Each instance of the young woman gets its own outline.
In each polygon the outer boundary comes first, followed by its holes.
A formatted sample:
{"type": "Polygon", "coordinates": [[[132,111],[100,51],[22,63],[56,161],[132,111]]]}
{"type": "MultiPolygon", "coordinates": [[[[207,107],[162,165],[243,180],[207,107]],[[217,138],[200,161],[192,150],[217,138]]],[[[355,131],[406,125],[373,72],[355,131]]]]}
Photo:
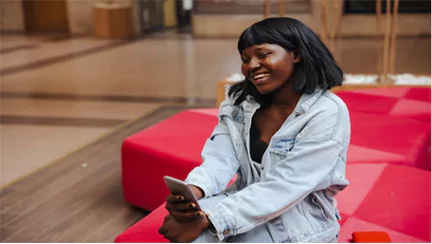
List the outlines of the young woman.
{"type": "Polygon", "coordinates": [[[243,63],[241,68],[246,80],[232,86],[229,91],[229,96],[220,107],[219,122],[203,148],[203,164],[192,171],[186,179],[197,197],[202,211],[197,211],[196,206],[182,196],[168,196],[166,207],[169,211],[159,232],[173,242],[336,242],[340,227],[338,223],[339,216],[334,196],[349,184],[345,177],[346,155],[350,137],[350,124],[348,110],[342,100],[328,90],[333,87],[342,85],[343,73],[328,50],[313,31],[298,20],[287,18],[269,18],[250,26],[240,36],[238,47],[243,63]],[[225,188],[236,173],[237,178],[234,184],[225,188]]]}

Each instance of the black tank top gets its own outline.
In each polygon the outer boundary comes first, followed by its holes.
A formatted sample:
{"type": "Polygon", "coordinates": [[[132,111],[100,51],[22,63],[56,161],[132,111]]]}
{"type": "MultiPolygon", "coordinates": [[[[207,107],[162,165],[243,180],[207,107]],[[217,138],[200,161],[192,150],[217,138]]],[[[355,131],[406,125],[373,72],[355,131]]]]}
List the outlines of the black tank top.
{"type": "Polygon", "coordinates": [[[250,155],[253,161],[258,162],[256,163],[261,163],[263,155],[265,152],[268,146],[268,144],[260,139],[260,131],[259,129],[253,121],[251,125],[250,136],[250,155]]]}

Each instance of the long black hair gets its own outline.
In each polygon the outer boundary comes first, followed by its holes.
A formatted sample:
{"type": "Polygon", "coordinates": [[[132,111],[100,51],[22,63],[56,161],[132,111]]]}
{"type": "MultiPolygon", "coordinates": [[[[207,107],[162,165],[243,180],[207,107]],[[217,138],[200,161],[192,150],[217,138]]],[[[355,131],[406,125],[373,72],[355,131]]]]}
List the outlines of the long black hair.
{"type": "MultiPolygon", "coordinates": [[[[317,88],[326,89],[330,89],[336,86],[341,86],[344,78],[343,72],[328,49],[311,29],[301,22],[292,18],[278,17],[276,18],[269,18],[256,23],[244,30],[239,39],[238,44],[238,50],[240,54],[247,48],[254,45],[269,44],[276,44],[291,52],[293,51],[300,56],[301,61],[295,64],[292,79],[294,83],[294,90],[300,93],[313,93],[317,88]]],[[[249,94],[251,96],[262,105],[270,100],[268,95],[261,95],[253,84],[245,78],[245,80],[233,85],[229,88],[228,95],[231,97],[236,97],[235,104],[239,104],[243,102],[249,94]]]]}

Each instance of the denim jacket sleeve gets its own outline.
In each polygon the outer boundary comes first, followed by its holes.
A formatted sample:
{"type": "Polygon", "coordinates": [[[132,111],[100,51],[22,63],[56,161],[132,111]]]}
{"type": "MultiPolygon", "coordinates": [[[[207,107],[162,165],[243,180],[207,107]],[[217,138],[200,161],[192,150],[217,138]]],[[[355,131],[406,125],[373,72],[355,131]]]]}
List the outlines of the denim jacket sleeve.
{"type": "Polygon", "coordinates": [[[220,120],[209,139],[207,139],[202,152],[203,164],[191,171],[185,181],[190,184],[200,187],[204,193],[204,197],[209,197],[222,192],[235,174],[240,166],[240,164],[236,156],[235,152],[229,133],[223,120],[220,120]]]}
{"type": "Polygon", "coordinates": [[[301,201],[309,194],[317,189],[325,189],[331,185],[330,174],[336,163],[343,149],[342,143],[349,135],[349,116],[337,108],[328,110],[324,108],[310,119],[301,133],[297,137],[293,148],[279,161],[273,163],[273,167],[267,171],[262,181],[255,183],[203,210],[208,214],[218,237],[221,241],[227,237],[244,233],[284,213],[297,203],[301,201]]]}

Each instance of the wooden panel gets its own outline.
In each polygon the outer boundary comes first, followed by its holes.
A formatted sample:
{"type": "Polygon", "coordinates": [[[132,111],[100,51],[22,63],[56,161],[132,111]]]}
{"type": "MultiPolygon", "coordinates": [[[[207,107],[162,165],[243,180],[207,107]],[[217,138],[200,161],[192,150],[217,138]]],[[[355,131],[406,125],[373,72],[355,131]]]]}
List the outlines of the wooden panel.
{"type": "MultiPolygon", "coordinates": [[[[242,31],[254,23],[263,19],[263,14],[251,14],[247,15],[229,14],[206,14],[194,13],[192,16],[193,25],[192,25],[194,37],[217,38],[223,37],[238,38],[242,31]]],[[[369,37],[382,36],[382,33],[377,33],[376,28],[376,19],[375,15],[360,14],[356,15],[344,15],[341,20],[338,35],[345,37],[369,37]]],[[[411,37],[416,36],[430,36],[430,32],[431,14],[402,14],[398,16],[398,25],[396,30],[398,37],[403,36],[411,37]]],[[[285,15],[301,21],[313,29],[318,34],[321,30],[321,23],[320,18],[319,11],[313,11],[310,13],[289,13],[285,15]]],[[[336,15],[333,9],[329,7],[328,11],[329,21],[327,21],[328,25],[332,24],[332,18],[336,15]]],[[[385,16],[382,22],[382,30],[385,23],[385,16]]],[[[272,12],[271,18],[278,15],[272,12]]],[[[320,1],[314,1],[314,3],[320,3],[320,1]]],[[[287,11],[289,6],[285,6],[287,11]]],[[[327,29],[332,28],[327,25],[327,29]]]]}
{"type": "MultiPolygon", "coordinates": [[[[263,1],[259,1],[233,0],[229,1],[211,0],[200,0],[198,1],[194,1],[194,13],[199,14],[234,14],[239,15],[258,14],[263,15],[264,11],[264,6],[263,1]]],[[[285,13],[291,14],[308,13],[311,11],[311,0],[283,0],[286,9],[285,13]]],[[[270,13],[274,14],[278,13],[279,0],[269,0],[270,13]]]]}
{"type": "Polygon", "coordinates": [[[68,32],[68,22],[67,9],[65,0],[23,0],[24,15],[25,21],[26,30],[29,32],[68,32]]]}
{"type": "MultiPolygon", "coordinates": [[[[238,38],[242,32],[244,30],[254,23],[263,20],[263,14],[251,14],[247,15],[227,14],[192,14],[192,27],[193,33],[195,37],[214,38],[238,38]]],[[[312,15],[308,13],[301,14],[289,14],[289,18],[290,17],[297,19],[309,25],[312,21],[311,19],[312,15]]],[[[274,17],[278,16],[274,14],[269,17],[274,17]]]]}
{"type": "Polygon", "coordinates": [[[177,22],[176,5],[175,0],[165,0],[164,3],[164,24],[166,28],[176,27],[177,26],[177,22]]]}
{"type": "Polygon", "coordinates": [[[107,243],[112,242],[115,237],[128,227],[147,214],[143,211],[129,206],[123,199],[121,185],[121,173],[120,150],[121,144],[125,138],[181,111],[185,107],[167,107],[146,115],[136,120],[98,141],[61,159],[55,163],[5,188],[0,191],[1,212],[0,242],[102,242],[107,243]],[[82,167],[84,162],[87,167],[82,167]]]}

